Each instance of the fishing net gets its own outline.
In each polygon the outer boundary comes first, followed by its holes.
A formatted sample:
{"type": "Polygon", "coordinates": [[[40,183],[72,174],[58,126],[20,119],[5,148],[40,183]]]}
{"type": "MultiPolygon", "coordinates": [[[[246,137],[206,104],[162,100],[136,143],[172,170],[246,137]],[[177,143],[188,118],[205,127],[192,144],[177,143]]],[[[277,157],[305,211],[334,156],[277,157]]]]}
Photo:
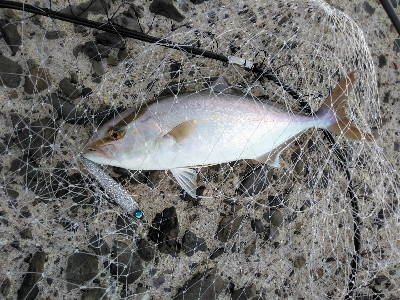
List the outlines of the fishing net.
{"type": "MultiPolygon", "coordinates": [[[[80,24],[10,8],[0,9],[0,88],[1,160],[0,243],[2,255],[0,262],[0,293],[7,299],[165,299],[342,299],[347,296],[359,299],[395,299],[399,296],[400,252],[398,196],[399,145],[393,142],[396,131],[382,125],[397,119],[382,118],[375,65],[362,30],[343,12],[320,1],[247,1],[230,4],[226,1],[86,1],[41,1],[34,6],[101,23],[115,29],[112,34],[80,24]],[[197,200],[186,194],[169,171],[140,171],[100,165],[101,169],[123,187],[139,205],[145,217],[140,219],[125,211],[83,165],[79,154],[87,141],[100,126],[127,108],[145,106],[156,98],[208,90],[211,82],[223,74],[237,91],[258,101],[281,107],[292,114],[308,114],[316,111],[339,81],[356,70],[356,82],[347,107],[347,116],[362,130],[379,136],[377,141],[353,141],[336,134],[333,141],[319,129],[310,129],[298,138],[281,155],[279,169],[250,160],[242,160],[202,167],[198,170],[197,200]],[[162,39],[155,44],[124,37],[120,29],[133,30],[162,39]],[[192,54],[187,47],[233,57],[227,62],[192,54]],[[175,43],[174,49],[160,45],[175,43]]],[[[376,36],[388,43],[387,30],[376,15],[371,16],[372,5],[356,2],[347,10],[353,14],[356,3],[359,16],[375,23],[369,34],[372,43],[376,36]]],[[[374,44],[375,50],[398,55],[392,45],[374,44]]],[[[388,73],[381,77],[382,85],[394,83],[393,74],[388,73]]],[[[388,105],[396,91],[383,100],[388,105]]],[[[199,145],[208,141],[199,136],[199,145]]]]}

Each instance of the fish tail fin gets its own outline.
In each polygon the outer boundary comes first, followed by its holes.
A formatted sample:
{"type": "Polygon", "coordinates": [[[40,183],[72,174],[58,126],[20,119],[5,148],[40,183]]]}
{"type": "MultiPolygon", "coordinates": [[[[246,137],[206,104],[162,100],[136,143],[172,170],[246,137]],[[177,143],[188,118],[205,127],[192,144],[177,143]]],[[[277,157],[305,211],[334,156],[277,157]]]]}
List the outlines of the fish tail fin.
{"type": "Polygon", "coordinates": [[[348,97],[353,88],[355,80],[355,72],[350,72],[344,80],[343,78],[326,99],[317,113],[316,118],[320,120],[327,120],[328,124],[322,127],[335,134],[342,135],[348,138],[358,140],[360,140],[364,138],[369,141],[374,140],[378,137],[361,131],[346,117],[345,107],[348,97]]]}

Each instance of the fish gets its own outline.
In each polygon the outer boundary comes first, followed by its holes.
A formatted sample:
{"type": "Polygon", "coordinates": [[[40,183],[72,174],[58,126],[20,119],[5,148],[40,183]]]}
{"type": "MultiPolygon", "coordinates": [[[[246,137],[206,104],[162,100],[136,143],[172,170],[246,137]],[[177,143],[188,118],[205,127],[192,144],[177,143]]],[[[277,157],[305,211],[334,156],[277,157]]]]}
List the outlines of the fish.
{"type": "Polygon", "coordinates": [[[82,156],[96,163],[120,167],[132,170],[170,170],[181,187],[192,197],[196,199],[197,177],[197,169],[206,166],[245,159],[250,159],[279,168],[279,156],[293,141],[310,128],[321,128],[350,139],[359,140],[363,139],[371,141],[377,137],[361,131],[347,118],[345,110],[346,103],[355,83],[355,71],[351,73],[341,80],[328,96],[316,114],[312,116],[299,113],[295,114],[277,106],[262,102],[255,98],[240,93],[229,85],[226,77],[221,76],[205,90],[193,93],[184,93],[159,99],[147,105],[127,109],[100,127],[87,142],[82,151],[82,156]]]}

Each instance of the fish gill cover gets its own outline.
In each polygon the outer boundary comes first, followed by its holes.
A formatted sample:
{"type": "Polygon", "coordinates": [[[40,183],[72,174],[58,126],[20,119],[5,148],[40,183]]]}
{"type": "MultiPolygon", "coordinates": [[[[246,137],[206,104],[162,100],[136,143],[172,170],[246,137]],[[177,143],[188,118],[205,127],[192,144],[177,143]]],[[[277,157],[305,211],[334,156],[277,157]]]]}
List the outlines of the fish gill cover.
{"type": "MultiPolygon", "coordinates": [[[[0,8],[0,129],[1,188],[0,203],[0,295],[6,299],[340,299],[347,297],[396,299],[399,295],[400,257],[398,175],[399,163],[398,120],[399,91],[395,89],[399,48],[382,18],[383,10],[365,1],[354,1],[336,8],[321,1],[207,1],[189,0],[117,1],[39,0],[34,5],[46,13],[45,9],[97,22],[115,29],[116,34],[27,11],[8,8],[0,8]],[[236,91],[262,102],[282,107],[291,114],[308,113],[301,104],[305,102],[316,112],[332,89],[352,71],[356,71],[356,81],[345,112],[360,130],[379,136],[377,141],[353,141],[336,134],[334,143],[320,130],[312,128],[297,138],[281,155],[279,169],[250,160],[241,160],[199,168],[196,199],[184,193],[170,171],[140,171],[100,165],[101,169],[123,187],[142,210],[127,213],[113,196],[85,167],[79,154],[87,141],[100,126],[129,107],[145,107],[159,97],[199,92],[208,88],[212,80],[224,75],[236,91]],[[118,33],[124,28],[179,44],[174,49],[130,38],[118,33]],[[192,47],[246,61],[246,67],[192,54],[183,47],[192,47]],[[250,63],[267,73],[254,72],[250,63]]],[[[208,141],[199,136],[199,147],[208,141]]]]}

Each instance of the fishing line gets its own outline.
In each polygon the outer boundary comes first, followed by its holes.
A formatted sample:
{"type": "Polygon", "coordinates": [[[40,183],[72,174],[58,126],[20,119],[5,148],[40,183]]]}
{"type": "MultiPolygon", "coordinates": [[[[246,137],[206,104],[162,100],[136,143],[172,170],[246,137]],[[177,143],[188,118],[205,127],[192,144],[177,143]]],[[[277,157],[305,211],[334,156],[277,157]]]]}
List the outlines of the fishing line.
{"type": "MultiPolygon", "coordinates": [[[[22,3],[18,3],[11,1],[4,1],[0,4],[0,8],[8,8],[27,12],[52,18],[87,27],[92,28],[119,35],[125,38],[131,38],[142,41],[185,52],[191,55],[196,55],[220,61],[224,63],[236,64],[256,74],[260,82],[267,80],[272,82],[279,86],[294,99],[298,101],[303,111],[309,115],[314,115],[313,111],[306,100],[304,100],[298,92],[290,86],[281,81],[278,77],[273,74],[273,71],[261,63],[256,63],[234,56],[229,56],[201,49],[188,45],[178,44],[163,38],[158,38],[132,30],[127,29],[115,24],[110,21],[106,23],[101,23],[89,20],[76,16],[54,11],[50,9],[37,7],[29,4],[22,3]]],[[[360,223],[358,201],[355,194],[351,177],[346,161],[342,151],[331,134],[327,130],[322,130],[326,138],[329,142],[339,160],[346,177],[347,183],[347,193],[351,201],[354,232],[353,244],[355,253],[352,258],[350,279],[348,285],[348,292],[344,299],[351,299],[353,295],[356,277],[360,258],[361,241],[360,223]]],[[[388,1],[381,0],[380,2],[385,9],[397,30],[400,34],[400,22],[397,15],[388,1]]]]}

